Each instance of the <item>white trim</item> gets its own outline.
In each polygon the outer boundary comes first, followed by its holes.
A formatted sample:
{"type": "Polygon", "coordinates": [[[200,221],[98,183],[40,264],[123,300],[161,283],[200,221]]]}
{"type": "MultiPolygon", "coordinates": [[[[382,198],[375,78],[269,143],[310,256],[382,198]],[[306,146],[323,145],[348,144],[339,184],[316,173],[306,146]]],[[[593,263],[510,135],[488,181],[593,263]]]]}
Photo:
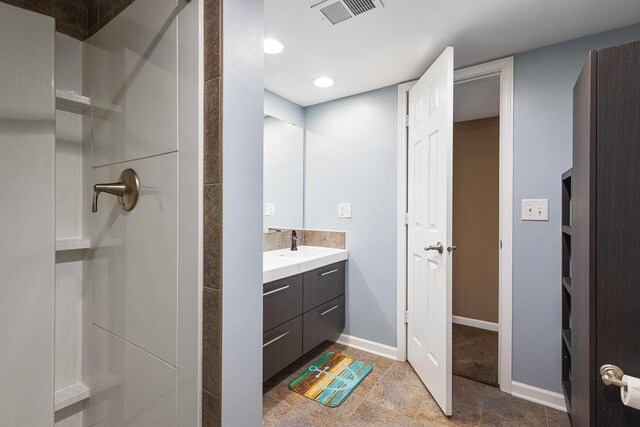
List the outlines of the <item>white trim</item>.
{"type": "Polygon", "coordinates": [[[397,355],[397,348],[383,344],[360,338],[342,333],[336,343],[343,345],[377,355],[394,360],[398,360],[397,355]]]}
{"type": "Polygon", "coordinates": [[[407,211],[407,163],[407,127],[405,126],[404,117],[409,114],[407,101],[409,90],[415,85],[416,81],[398,84],[398,114],[399,120],[397,146],[397,224],[397,345],[397,359],[401,361],[406,361],[406,329],[404,321],[404,313],[406,309],[406,298],[407,266],[406,262],[407,232],[405,221],[405,215],[407,211]]]}
{"type": "Polygon", "coordinates": [[[499,324],[491,322],[469,318],[453,315],[452,317],[453,323],[477,328],[491,331],[498,332],[499,330],[499,324]]]}
{"type": "Polygon", "coordinates": [[[562,411],[567,412],[564,396],[560,393],[554,392],[548,390],[514,381],[512,383],[512,395],[519,398],[543,405],[555,409],[562,411]]]}
{"type": "MultiPolygon", "coordinates": [[[[500,229],[499,233],[502,246],[499,259],[499,378],[500,388],[503,392],[511,393],[512,383],[512,266],[513,196],[513,57],[509,57],[455,71],[455,84],[466,82],[493,76],[500,75],[500,169],[499,173],[500,199],[499,213],[500,229]]],[[[406,326],[404,322],[404,312],[406,308],[406,234],[404,224],[404,217],[406,202],[406,178],[407,174],[406,161],[406,131],[404,124],[408,91],[415,81],[398,85],[398,213],[397,222],[398,226],[397,245],[397,347],[398,360],[406,361],[406,326]]]]}

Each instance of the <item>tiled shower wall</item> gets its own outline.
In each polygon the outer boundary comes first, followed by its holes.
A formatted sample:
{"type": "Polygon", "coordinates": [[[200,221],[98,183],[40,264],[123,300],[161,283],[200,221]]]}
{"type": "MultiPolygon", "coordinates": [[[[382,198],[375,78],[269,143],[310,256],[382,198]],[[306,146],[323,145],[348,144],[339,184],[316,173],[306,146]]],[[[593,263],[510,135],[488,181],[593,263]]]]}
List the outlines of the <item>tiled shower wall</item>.
{"type": "Polygon", "coordinates": [[[203,304],[203,328],[202,383],[203,387],[202,400],[202,427],[220,426],[221,422],[221,309],[222,305],[221,258],[222,213],[221,146],[221,90],[222,86],[221,20],[221,0],[204,0],[204,141],[203,172],[204,188],[203,283],[204,287],[203,304]]]}
{"type": "Polygon", "coordinates": [[[84,40],[96,32],[131,4],[135,0],[0,0],[0,1],[38,13],[53,17],[56,21],[56,31],[67,35],[79,40],[84,40]]]}

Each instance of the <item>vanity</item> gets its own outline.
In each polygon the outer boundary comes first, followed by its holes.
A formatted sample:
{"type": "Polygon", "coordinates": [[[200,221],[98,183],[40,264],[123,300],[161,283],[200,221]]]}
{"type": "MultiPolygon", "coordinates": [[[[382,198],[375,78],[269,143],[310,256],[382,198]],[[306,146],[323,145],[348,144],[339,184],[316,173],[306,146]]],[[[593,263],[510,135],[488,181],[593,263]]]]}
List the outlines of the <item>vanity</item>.
{"type": "Polygon", "coordinates": [[[264,130],[263,215],[263,381],[267,380],[327,340],[336,341],[345,326],[345,272],[348,256],[345,231],[312,230],[304,220],[304,130],[298,121],[278,118],[269,114],[283,111],[265,104],[264,130]]]}
{"type": "Polygon", "coordinates": [[[267,380],[325,341],[330,340],[336,341],[345,326],[345,272],[348,250],[322,247],[300,246],[296,252],[286,249],[264,252],[263,257],[263,381],[267,380]]]}

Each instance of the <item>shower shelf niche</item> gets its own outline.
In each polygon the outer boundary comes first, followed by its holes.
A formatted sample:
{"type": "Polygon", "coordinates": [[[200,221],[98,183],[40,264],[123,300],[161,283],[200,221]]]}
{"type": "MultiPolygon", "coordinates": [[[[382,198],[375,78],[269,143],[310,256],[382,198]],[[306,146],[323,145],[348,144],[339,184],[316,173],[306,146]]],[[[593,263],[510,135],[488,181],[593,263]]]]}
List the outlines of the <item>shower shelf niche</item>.
{"type": "Polygon", "coordinates": [[[97,100],[93,100],[89,97],[78,94],[72,91],[58,89],[56,92],[56,109],[74,113],[82,113],[90,107],[97,109],[114,113],[122,113],[123,110],[121,106],[104,102],[97,100]]]}
{"type": "Polygon", "coordinates": [[[63,409],[89,398],[90,396],[90,388],[83,382],[79,382],[75,384],[55,392],[55,412],[63,409]]]}
{"type": "Polygon", "coordinates": [[[56,92],[56,109],[72,112],[81,112],[90,107],[91,105],[91,101],[89,97],[83,96],[71,91],[61,90],[59,88],[56,92]]]}
{"type": "Polygon", "coordinates": [[[91,240],[83,238],[70,238],[66,239],[56,239],[56,252],[74,250],[78,250],[89,249],[91,246],[91,240]]]}
{"type": "Polygon", "coordinates": [[[90,210],[92,193],[91,188],[93,178],[91,134],[92,100],[81,93],[92,93],[88,86],[89,78],[83,63],[89,50],[86,44],[58,33],[56,37],[56,60],[55,175],[55,225],[56,229],[55,252],[55,293],[54,386],[53,395],[56,421],[53,427],[81,427],[87,425],[90,394],[90,339],[91,317],[90,305],[91,291],[90,274],[91,262],[89,250],[92,244],[90,210]]]}

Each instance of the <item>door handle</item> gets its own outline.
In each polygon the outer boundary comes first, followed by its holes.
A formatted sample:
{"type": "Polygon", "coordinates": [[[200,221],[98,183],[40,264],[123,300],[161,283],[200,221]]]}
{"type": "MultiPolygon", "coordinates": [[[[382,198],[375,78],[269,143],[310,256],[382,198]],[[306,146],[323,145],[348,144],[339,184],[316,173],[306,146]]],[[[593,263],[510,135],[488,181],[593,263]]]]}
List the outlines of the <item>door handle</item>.
{"type": "Polygon", "coordinates": [[[441,242],[437,242],[437,243],[438,244],[425,247],[424,250],[427,251],[434,250],[441,254],[443,253],[444,249],[444,248],[441,242]]]}
{"type": "Polygon", "coordinates": [[[136,173],[133,169],[126,169],[121,173],[119,182],[113,183],[98,184],[94,185],[94,191],[92,205],[92,211],[93,213],[97,212],[98,197],[100,193],[105,193],[117,196],[119,203],[125,211],[131,211],[136,205],[138,200],[140,184],[139,179],[136,173]]]}
{"type": "Polygon", "coordinates": [[[277,289],[264,293],[263,292],[263,297],[285,290],[291,287],[289,286],[291,285],[288,285],[281,287],[277,289]]]}
{"type": "Polygon", "coordinates": [[[288,330],[277,337],[264,344],[263,345],[263,349],[274,343],[283,338],[290,333],[289,332],[288,330]]]}
{"type": "Polygon", "coordinates": [[[333,269],[333,270],[325,272],[320,274],[320,276],[324,276],[334,273],[338,272],[338,269],[333,269]]]}
{"type": "Polygon", "coordinates": [[[601,379],[605,385],[612,385],[623,388],[628,385],[622,380],[624,373],[620,368],[614,365],[608,364],[604,364],[600,369],[601,379]]]}
{"type": "Polygon", "coordinates": [[[334,310],[338,308],[338,305],[336,305],[321,313],[316,313],[320,316],[323,316],[334,310]]]}

